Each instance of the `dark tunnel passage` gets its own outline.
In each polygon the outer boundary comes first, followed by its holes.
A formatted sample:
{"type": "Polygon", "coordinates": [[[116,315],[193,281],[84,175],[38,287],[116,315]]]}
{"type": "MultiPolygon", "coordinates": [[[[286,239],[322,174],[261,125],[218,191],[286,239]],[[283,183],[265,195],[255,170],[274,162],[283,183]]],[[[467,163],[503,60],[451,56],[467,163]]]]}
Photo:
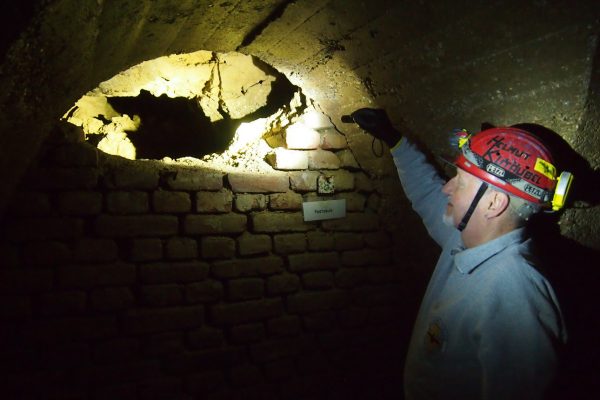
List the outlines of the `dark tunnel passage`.
{"type": "Polygon", "coordinates": [[[165,94],[158,97],[143,89],[138,97],[108,97],[109,104],[121,114],[136,115],[140,116],[140,127],[134,132],[129,133],[128,137],[136,148],[138,159],[153,159],[189,157],[201,158],[207,154],[224,152],[231,141],[240,122],[226,118],[214,123],[204,114],[195,99],[179,98],[171,98],[165,94]]]}

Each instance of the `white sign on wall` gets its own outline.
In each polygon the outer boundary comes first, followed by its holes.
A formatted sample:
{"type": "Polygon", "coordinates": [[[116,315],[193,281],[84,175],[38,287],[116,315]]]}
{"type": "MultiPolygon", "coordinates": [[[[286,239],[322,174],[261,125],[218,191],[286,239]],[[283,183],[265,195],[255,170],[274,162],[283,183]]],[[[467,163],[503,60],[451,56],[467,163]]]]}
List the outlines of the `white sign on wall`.
{"type": "Polygon", "coordinates": [[[333,219],[342,218],[346,216],[346,199],[340,199],[338,200],[330,200],[306,202],[303,203],[303,211],[304,221],[309,221],[333,219]]]}

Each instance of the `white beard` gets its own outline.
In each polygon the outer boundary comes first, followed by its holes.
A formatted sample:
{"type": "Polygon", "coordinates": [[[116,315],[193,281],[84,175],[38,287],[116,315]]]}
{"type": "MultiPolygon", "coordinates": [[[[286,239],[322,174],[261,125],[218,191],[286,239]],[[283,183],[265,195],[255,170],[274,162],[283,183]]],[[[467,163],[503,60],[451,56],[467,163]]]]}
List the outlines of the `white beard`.
{"type": "Polygon", "coordinates": [[[445,226],[455,227],[455,225],[452,216],[445,213],[444,212],[442,219],[443,222],[445,226]]]}

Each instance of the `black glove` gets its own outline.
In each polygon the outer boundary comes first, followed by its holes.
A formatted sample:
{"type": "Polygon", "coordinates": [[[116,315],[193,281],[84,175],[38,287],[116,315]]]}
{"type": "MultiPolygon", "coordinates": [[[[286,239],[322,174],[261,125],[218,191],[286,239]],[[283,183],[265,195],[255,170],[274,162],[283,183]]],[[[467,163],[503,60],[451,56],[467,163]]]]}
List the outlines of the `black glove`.
{"type": "Polygon", "coordinates": [[[382,140],[390,147],[395,146],[402,136],[393,126],[384,109],[361,108],[353,112],[350,116],[355,123],[375,137],[382,140]]]}

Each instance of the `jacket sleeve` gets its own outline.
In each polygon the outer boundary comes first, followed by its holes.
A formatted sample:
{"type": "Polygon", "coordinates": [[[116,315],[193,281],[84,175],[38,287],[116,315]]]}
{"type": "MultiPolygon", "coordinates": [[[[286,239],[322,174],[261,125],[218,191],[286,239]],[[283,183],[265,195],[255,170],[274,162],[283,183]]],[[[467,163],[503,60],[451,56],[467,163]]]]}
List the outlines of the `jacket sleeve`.
{"type": "Polygon", "coordinates": [[[416,146],[404,137],[392,151],[392,155],[405,193],[414,209],[420,216],[430,236],[442,247],[452,233],[457,230],[453,227],[445,225],[442,219],[448,201],[447,196],[440,191],[445,183],[431,164],[428,163],[423,153],[417,150],[416,146]]]}

